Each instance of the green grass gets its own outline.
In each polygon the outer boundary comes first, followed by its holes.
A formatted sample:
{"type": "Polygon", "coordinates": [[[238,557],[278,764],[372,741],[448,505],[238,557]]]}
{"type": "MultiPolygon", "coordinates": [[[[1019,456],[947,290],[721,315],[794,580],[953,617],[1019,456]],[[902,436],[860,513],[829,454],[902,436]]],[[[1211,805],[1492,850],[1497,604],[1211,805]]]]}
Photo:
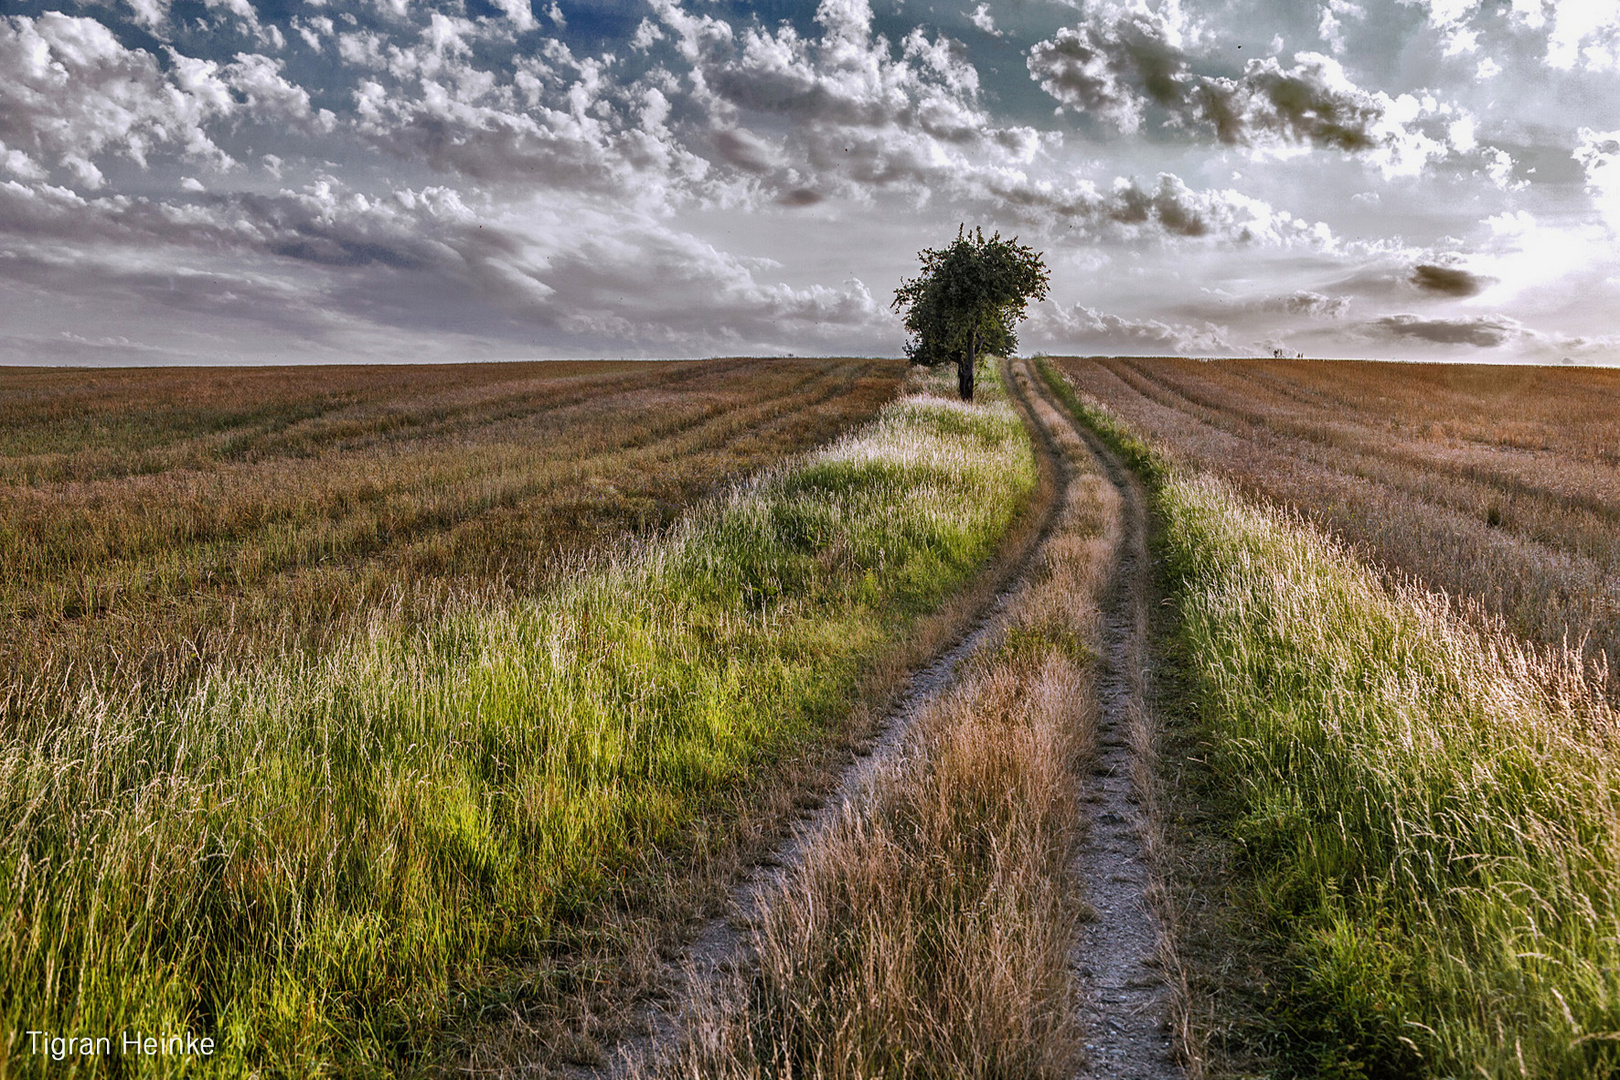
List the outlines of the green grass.
{"type": "Polygon", "coordinates": [[[1036,480],[1028,440],[1009,406],[912,397],[890,405],[864,429],[710,502],[665,536],[532,602],[448,604],[436,618],[401,623],[382,616],[334,649],[251,666],[216,666],[182,690],[87,689],[57,723],[9,735],[0,749],[0,930],[0,1009],[10,1030],[10,1069],[44,1071],[21,1033],[34,1028],[75,1035],[189,1029],[214,1034],[222,1046],[207,1068],[219,1073],[409,1072],[444,1020],[453,987],[485,964],[544,953],[565,922],[588,919],[632,854],[674,837],[699,814],[849,702],[863,666],[974,574],[1027,500],[1036,480]]]}
{"type": "Polygon", "coordinates": [[[1614,1077],[1620,1068],[1620,720],[1575,652],[1537,649],[1461,615],[1445,597],[1413,587],[1391,592],[1343,546],[1293,516],[1249,502],[1221,481],[1169,465],[1100,406],[1076,400],[1077,412],[1116,445],[1135,449],[1155,483],[1168,564],[1214,775],[1224,778],[1237,810],[1228,823],[1245,854],[1246,892],[1288,958],[1271,1022],[1284,1069],[1299,1076],[1442,1076],[1614,1077]]]}
{"type": "Polygon", "coordinates": [[[1237,832],[1263,878],[1259,894],[1298,966],[1281,1015],[1300,1070],[1313,1075],[1611,1077],[1620,1066],[1620,834],[1620,762],[1615,755],[1616,717],[1564,654],[1531,652],[1505,636],[1472,630],[1441,597],[1414,589],[1393,595],[1339,546],[1285,516],[1247,504],[1219,481],[1176,477],[1160,490],[1185,633],[1200,681],[1219,772],[1232,778],[1246,808],[1237,832]]]}

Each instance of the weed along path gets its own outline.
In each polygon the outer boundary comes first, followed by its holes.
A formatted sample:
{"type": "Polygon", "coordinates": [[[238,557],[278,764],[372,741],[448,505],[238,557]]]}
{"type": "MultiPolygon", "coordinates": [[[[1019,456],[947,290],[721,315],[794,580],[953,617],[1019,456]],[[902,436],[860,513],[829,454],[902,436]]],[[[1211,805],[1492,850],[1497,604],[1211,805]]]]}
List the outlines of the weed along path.
{"type": "Polygon", "coordinates": [[[1159,835],[1155,730],[1148,689],[1150,607],[1154,575],[1147,547],[1147,496],[1139,477],[1085,426],[1064,418],[1102,468],[1120,500],[1112,543],[1112,588],[1105,601],[1102,624],[1103,668],[1098,688],[1097,751],[1087,797],[1091,819],[1087,839],[1076,855],[1075,868],[1093,915],[1082,928],[1074,959],[1082,988],[1082,1010],[1088,1062],[1084,1077],[1155,1080],[1183,1075],[1174,1059],[1167,1021],[1172,1010],[1172,989],[1163,972],[1177,969],[1157,916],[1158,896],[1152,857],[1159,835]]]}

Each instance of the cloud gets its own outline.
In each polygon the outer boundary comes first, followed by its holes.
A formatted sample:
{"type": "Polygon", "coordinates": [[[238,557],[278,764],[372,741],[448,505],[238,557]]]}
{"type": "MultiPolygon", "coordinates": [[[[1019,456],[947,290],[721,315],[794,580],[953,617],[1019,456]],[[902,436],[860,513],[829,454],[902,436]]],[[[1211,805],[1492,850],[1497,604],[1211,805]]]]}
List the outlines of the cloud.
{"type": "Polygon", "coordinates": [[[797,287],[758,278],[771,267],[738,258],[642,213],[539,206],[522,215],[480,213],[449,188],[403,189],[378,199],[326,181],[274,195],[200,194],[186,206],[115,196],[86,198],[63,188],[0,182],[0,231],[12,238],[12,258],[0,260],[0,276],[44,285],[70,276],[156,309],[227,316],[283,327],[319,341],[330,335],[327,306],[387,332],[463,333],[530,346],[538,328],[596,349],[612,343],[685,351],[781,346],[781,342],[816,341],[870,353],[873,337],[902,340],[894,318],[859,279],[797,287]],[[221,258],[237,269],[218,269],[221,258]]]}
{"type": "Polygon", "coordinates": [[[1243,310],[1260,313],[1275,313],[1304,316],[1316,319],[1339,319],[1345,315],[1351,302],[1348,296],[1330,296],[1307,290],[1300,290],[1291,293],[1252,301],[1242,306],[1243,310]]]}
{"type": "MultiPolygon", "coordinates": [[[[1432,161],[1476,150],[1470,118],[1453,105],[1409,94],[1394,96],[1357,87],[1336,58],[1316,52],[1297,52],[1290,68],[1272,56],[1248,61],[1238,76],[1194,75],[1184,48],[1181,24],[1159,13],[1135,10],[1106,13],[1034,45],[1026,63],[1032,78],[1062,106],[1095,117],[1129,134],[1140,130],[1150,105],[1161,109],[1165,127],[1207,131],[1221,144],[1259,149],[1302,146],[1367,156],[1388,175],[1414,175],[1432,161]]],[[[1336,1],[1324,10],[1324,19],[1359,9],[1336,1]]]]}
{"type": "Polygon", "coordinates": [[[1476,275],[1460,268],[1429,264],[1419,264],[1413,268],[1410,281],[1421,290],[1451,297],[1463,298],[1477,295],[1490,283],[1491,279],[1476,275]]]}
{"type": "Polygon", "coordinates": [[[695,16],[671,0],[654,0],[655,10],[690,67],[691,101],[728,135],[715,143],[723,162],[758,175],[762,198],[804,188],[861,200],[880,190],[908,191],[922,197],[937,190],[971,186],[977,176],[1026,166],[1039,150],[1040,136],[1026,127],[1003,127],[992,120],[981,99],[978,73],[959,43],[915,29],[897,44],[871,31],[872,11],[864,0],[823,0],[815,16],[821,35],[807,37],[787,23],[770,30],[757,24],[738,28],[710,16],[695,16]],[[759,151],[767,140],[751,133],[755,127],[780,132],[769,156],[759,151]]]}
{"type": "Polygon", "coordinates": [[[1175,174],[1161,173],[1151,185],[1134,178],[1116,177],[1106,190],[1086,180],[1061,184],[1032,182],[1025,178],[985,177],[983,199],[999,213],[1079,239],[1099,239],[1131,243],[1152,242],[1225,244],[1332,249],[1339,243],[1325,223],[1308,221],[1234,189],[1194,189],[1175,174]]]}
{"type": "Polygon", "coordinates": [[[1446,56],[1475,51],[1481,33],[1500,33],[1503,27],[1514,36],[1540,42],[1542,64],[1557,70],[1606,72],[1620,68],[1620,13],[1613,5],[1589,0],[1515,0],[1507,10],[1480,0],[1402,0],[1427,9],[1427,23],[1439,33],[1446,56]]]}
{"type": "Polygon", "coordinates": [[[773,149],[762,140],[744,129],[730,129],[716,132],[713,137],[714,144],[721,158],[728,163],[749,172],[756,173],[765,173],[771,170],[777,156],[773,149]]]}
{"type": "Polygon", "coordinates": [[[1273,57],[1249,61],[1241,78],[1202,78],[1192,95],[1193,114],[1213,127],[1220,142],[1249,145],[1269,139],[1356,152],[1371,150],[1380,142],[1379,126],[1392,104],[1386,95],[1365,92],[1350,82],[1337,60],[1319,53],[1296,54],[1296,64],[1287,70],[1273,57]]]}
{"type": "Polygon", "coordinates": [[[1395,314],[1382,317],[1368,325],[1377,332],[1394,339],[1413,339],[1447,345],[1464,345],[1482,348],[1498,347],[1529,335],[1523,325],[1516,320],[1502,315],[1459,318],[1426,318],[1411,314],[1395,314]]]}
{"type": "Polygon", "coordinates": [[[1155,319],[1133,319],[1109,313],[1078,303],[1068,306],[1047,302],[1032,311],[1030,337],[1054,350],[1191,355],[1231,354],[1235,351],[1226,336],[1228,332],[1225,327],[1206,322],[1201,326],[1178,325],[1155,319]]]}
{"type": "Polygon", "coordinates": [[[793,207],[804,207],[817,204],[824,200],[824,196],[820,193],[811,188],[798,188],[786,192],[779,196],[777,201],[782,205],[793,207]]]}
{"type": "Polygon", "coordinates": [[[1577,130],[1577,145],[1572,155],[1582,168],[1585,179],[1585,188],[1593,204],[1612,230],[1620,231],[1620,130],[1598,131],[1583,127],[1577,130]]]}
{"type": "Polygon", "coordinates": [[[299,128],[328,121],[312,115],[309,94],[281,76],[282,62],[262,55],[238,53],[229,64],[194,58],[168,48],[166,65],[146,50],[125,48],[101,22],[50,12],[36,19],[17,15],[0,20],[0,69],[8,73],[0,83],[0,143],[27,160],[13,163],[11,171],[18,175],[63,169],[84,187],[100,188],[106,181],[98,162],[114,156],[146,168],[154,154],[162,152],[225,170],[235,163],[215,141],[213,128],[221,122],[241,118],[299,128]]]}
{"type": "Polygon", "coordinates": [[[1605,356],[1620,226],[1620,135],[1598,106],[1613,85],[1608,8],[1550,0],[1491,7],[1478,0],[1315,0],[1304,9],[1202,4],[1194,21],[1176,0],[1089,0],[1013,7],[971,0],[939,11],[971,45],[920,23],[921,9],[829,0],[786,22],[747,5],[661,0],[582,5],[513,0],[463,7],[395,0],[313,1],[298,11],[241,0],[88,0],[71,13],[0,17],[0,317],[50,309],[69,327],[8,324],[52,355],[113,355],[149,339],[109,317],[81,327],[72,311],[112,311],[131,326],[231,325],[312,345],[310,356],[451,340],[469,356],[541,342],[547,350],[673,352],[897,348],[903,336],[874,294],[912,268],[911,255],[965,221],[1020,234],[1065,267],[1110,267],[1118,280],[1075,275],[1033,335],[1115,351],[1221,353],[1272,336],[1436,355],[1501,338],[1501,354],[1605,356]],[[1489,319],[1449,318],[1467,297],[1488,299],[1489,319]],[[1011,43],[982,34],[1028,34],[1022,68],[1011,43]],[[1083,120],[1051,122],[1053,104],[1083,120]]]}
{"type": "Polygon", "coordinates": [[[1343,21],[1339,16],[1344,16],[1360,20],[1365,18],[1365,10],[1360,6],[1347,0],[1330,0],[1321,7],[1318,25],[1318,34],[1321,40],[1328,45],[1330,52],[1336,55],[1344,53],[1346,46],[1343,30],[1343,21]]]}
{"type": "Polygon", "coordinates": [[[1175,27],[1161,15],[1149,12],[1131,12],[1101,25],[1084,25],[1060,30],[1052,39],[1039,42],[1028,51],[1027,70],[1044,90],[1068,108],[1101,118],[1125,132],[1138,131],[1148,101],[1170,109],[1184,108],[1187,96],[1186,60],[1175,42],[1175,27]]]}
{"type": "Polygon", "coordinates": [[[529,189],[565,190],[644,205],[662,204],[703,180],[710,166],[703,158],[684,146],[668,125],[673,106],[663,90],[647,80],[614,80],[609,59],[577,58],[564,46],[553,42],[542,58],[523,63],[507,81],[476,66],[468,57],[461,27],[436,14],[443,24],[435,35],[431,26],[412,49],[391,49],[388,65],[396,83],[415,84],[413,93],[399,93],[384,76],[362,79],[354,93],[354,130],[377,148],[405,160],[425,162],[438,170],[492,183],[517,183],[529,189]]]}
{"type": "Polygon", "coordinates": [[[998,37],[1002,36],[1002,32],[996,28],[993,17],[989,11],[989,4],[981,3],[970,13],[966,13],[971,23],[981,31],[987,34],[998,37]]]}

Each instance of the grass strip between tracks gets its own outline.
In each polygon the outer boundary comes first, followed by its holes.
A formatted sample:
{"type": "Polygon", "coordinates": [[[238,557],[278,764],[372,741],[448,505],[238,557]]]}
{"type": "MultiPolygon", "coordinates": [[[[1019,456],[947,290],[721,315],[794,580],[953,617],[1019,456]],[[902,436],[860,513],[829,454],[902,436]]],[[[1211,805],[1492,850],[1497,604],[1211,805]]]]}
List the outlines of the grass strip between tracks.
{"type": "Polygon", "coordinates": [[[0,743],[0,968],[0,1010],[8,1029],[0,1070],[43,1071],[26,1031],[117,1039],[123,1030],[208,1032],[219,1047],[213,1058],[143,1061],[159,1071],[307,1073],[405,1068],[435,1030],[457,977],[485,961],[543,953],[563,922],[587,917],[631,854],[673,836],[714,800],[848,704],[863,665],[975,574],[1027,500],[1036,478],[1027,437],[1010,407],[913,396],[889,406],[869,426],[709,502],[665,536],[537,600],[499,606],[468,602],[408,631],[382,619],[329,653],[248,667],[216,667],[188,691],[161,699],[91,689],[50,729],[0,743]]]}
{"type": "MultiPolygon", "coordinates": [[[[1055,524],[1009,611],[1004,631],[966,660],[958,682],[917,714],[894,761],[880,765],[866,791],[765,897],[753,971],[715,986],[671,1075],[716,1077],[793,1076],[827,1080],[875,1077],[1069,1077],[1077,1064],[1080,1041],[1070,955],[1083,909],[1072,876],[1072,858],[1083,828],[1080,799],[1086,762],[1093,755],[1099,608],[1117,532],[1117,493],[1100,475],[1088,471],[1073,478],[1055,524]]],[[[1083,470],[1089,457],[1072,431],[1041,401],[1034,402],[1063,453],[1083,470]]]]}
{"type": "Polygon", "coordinates": [[[1285,1070],[1313,1076],[1613,1076],[1620,1068],[1620,721],[1571,650],[1538,650],[1462,617],[1445,597],[1413,587],[1390,591],[1343,546],[1288,514],[1248,502],[1219,480],[1170,468],[1108,413],[1051,376],[1081,416],[1154,479],[1182,635],[1194,669],[1211,769],[1233,796],[1229,827],[1240,843],[1250,887],[1239,891],[1273,930],[1289,963],[1271,1020],[1285,1070]]]}

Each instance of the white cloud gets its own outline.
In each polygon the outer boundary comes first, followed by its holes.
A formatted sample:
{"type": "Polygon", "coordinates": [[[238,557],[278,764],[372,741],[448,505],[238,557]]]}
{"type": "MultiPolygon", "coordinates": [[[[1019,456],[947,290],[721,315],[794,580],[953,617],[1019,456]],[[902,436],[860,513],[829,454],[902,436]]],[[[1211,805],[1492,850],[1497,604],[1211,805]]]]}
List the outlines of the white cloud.
{"type": "Polygon", "coordinates": [[[982,32],[998,37],[1002,36],[1002,32],[997,29],[987,3],[981,3],[970,13],[966,13],[971,23],[982,32]]]}
{"type": "MultiPolygon", "coordinates": [[[[1149,107],[1162,108],[1166,126],[1209,130],[1217,141],[1274,156],[1304,147],[1335,150],[1367,157],[1388,177],[1418,174],[1429,164],[1474,146],[1456,147],[1445,138],[1448,129],[1472,138],[1471,119],[1457,107],[1426,96],[1369,91],[1353,83],[1337,58],[1316,52],[1295,53],[1293,66],[1285,67],[1274,56],[1249,60],[1239,76],[1194,76],[1177,27],[1160,13],[1129,11],[1062,30],[1031,48],[1027,64],[1032,77],[1063,106],[1097,117],[1128,134],[1140,130],[1149,107]]],[[[1322,9],[1324,34],[1340,44],[1337,14],[1356,15],[1360,8],[1337,1],[1322,9]]]]}
{"type": "Polygon", "coordinates": [[[1321,40],[1328,45],[1331,52],[1337,54],[1344,52],[1346,46],[1343,30],[1344,21],[1341,16],[1358,20],[1365,19],[1365,10],[1359,5],[1346,0],[1329,0],[1320,9],[1318,28],[1318,34],[1321,40]]]}
{"type": "Polygon", "coordinates": [[[0,69],[9,73],[0,83],[0,139],[43,169],[66,169],[80,184],[96,189],[106,181],[98,162],[115,156],[145,167],[152,155],[164,150],[223,170],[234,163],[213,137],[216,124],[244,116],[261,122],[300,127],[326,122],[312,115],[308,93],[283,78],[281,61],[257,54],[239,53],[229,64],[194,58],[169,48],[166,69],[151,52],[126,48],[97,21],[49,12],[35,20],[22,15],[0,20],[0,69]]]}
{"type": "Polygon", "coordinates": [[[630,41],[630,47],[639,52],[646,52],[657,42],[665,39],[665,35],[661,29],[649,19],[643,17],[630,41]]]}
{"type": "Polygon", "coordinates": [[[1028,337],[1032,343],[1053,350],[1072,352],[1099,352],[1125,354],[1229,355],[1237,352],[1227,339],[1229,332],[1226,327],[1207,322],[1200,326],[1174,324],[1156,319],[1134,319],[1100,311],[1079,303],[1067,306],[1047,302],[1033,311],[1028,337]]]}
{"type": "Polygon", "coordinates": [[[1060,30],[1053,38],[1038,43],[1029,50],[1027,65],[1032,77],[1055,99],[1075,111],[1095,115],[1128,133],[1138,131],[1149,101],[1172,109],[1184,104],[1189,81],[1176,27],[1163,14],[1134,10],[1102,24],[1086,24],[1060,30]]]}
{"type": "MultiPolygon", "coordinates": [[[[1587,0],[1513,0],[1505,21],[1516,34],[1541,40],[1542,61],[1557,70],[1613,71],[1620,66],[1620,10],[1610,3],[1587,0]]],[[[1480,33],[1491,30],[1502,14],[1499,6],[1478,0],[1401,0],[1427,9],[1427,23],[1439,33],[1445,56],[1476,52],[1480,33]]],[[[1481,64],[1491,63],[1493,68],[1500,70],[1488,57],[1481,64]]]]}
{"type": "Polygon", "coordinates": [[[1620,130],[1601,132],[1582,127],[1577,133],[1579,141],[1573,155],[1584,171],[1586,188],[1593,204],[1613,232],[1620,233],[1620,130]]]}

